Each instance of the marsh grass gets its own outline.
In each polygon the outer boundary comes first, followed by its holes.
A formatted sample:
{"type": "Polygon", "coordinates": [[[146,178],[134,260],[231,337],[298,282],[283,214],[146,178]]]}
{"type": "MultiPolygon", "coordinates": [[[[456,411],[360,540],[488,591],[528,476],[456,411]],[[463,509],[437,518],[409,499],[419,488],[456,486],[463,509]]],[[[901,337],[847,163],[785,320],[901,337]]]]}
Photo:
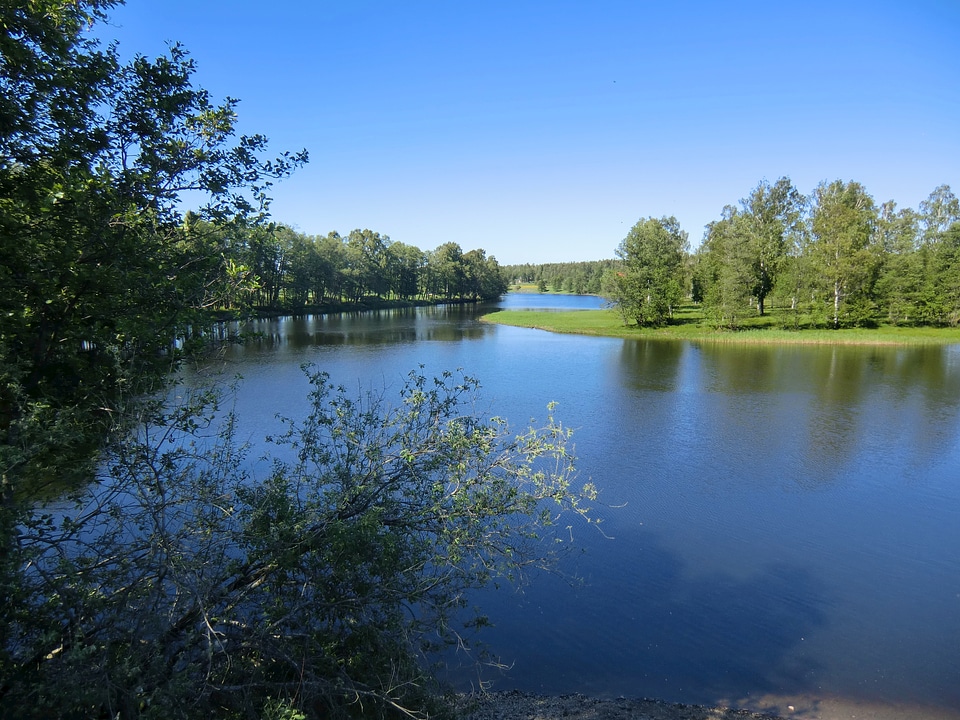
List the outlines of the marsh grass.
{"type": "Polygon", "coordinates": [[[774,343],[779,344],[910,345],[952,344],[960,342],[960,328],[906,327],[883,325],[876,328],[852,328],[836,330],[804,326],[800,329],[783,329],[784,317],[774,312],[764,316],[745,319],[737,330],[717,329],[706,320],[697,306],[687,305],[678,309],[671,324],[658,328],[639,328],[633,325],[625,326],[617,309],[561,311],[504,310],[482,316],[482,321],[506,325],[539,329],[554,332],[609,337],[695,341],[738,344],[774,343]]]}

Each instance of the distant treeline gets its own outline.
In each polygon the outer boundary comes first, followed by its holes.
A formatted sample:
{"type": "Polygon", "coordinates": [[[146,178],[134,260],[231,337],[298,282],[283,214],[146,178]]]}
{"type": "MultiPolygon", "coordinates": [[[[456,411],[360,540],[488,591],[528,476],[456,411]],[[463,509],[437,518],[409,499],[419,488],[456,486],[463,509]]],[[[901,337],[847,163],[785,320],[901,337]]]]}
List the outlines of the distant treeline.
{"type": "Polygon", "coordinates": [[[224,254],[226,266],[234,281],[228,285],[232,291],[221,299],[224,307],[293,311],[309,307],[356,305],[394,300],[444,302],[493,299],[506,292],[507,286],[498,261],[480,248],[464,252],[456,242],[448,242],[431,251],[391,240],[388,236],[369,230],[353,230],[345,237],[334,231],[324,236],[306,235],[283,225],[238,228],[230,231],[215,228],[188,215],[186,222],[188,235],[222,236],[213,241],[224,254]]]}
{"type": "Polygon", "coordinates": [[[512,286],[523,284],[536,284],[540,291],[566,292],[580,294],[603,294],[604,276],[615,272],[620,264],[616,259],[592,261],[559,263],[503,265],[502,271],[508,283],[512,286]]]}

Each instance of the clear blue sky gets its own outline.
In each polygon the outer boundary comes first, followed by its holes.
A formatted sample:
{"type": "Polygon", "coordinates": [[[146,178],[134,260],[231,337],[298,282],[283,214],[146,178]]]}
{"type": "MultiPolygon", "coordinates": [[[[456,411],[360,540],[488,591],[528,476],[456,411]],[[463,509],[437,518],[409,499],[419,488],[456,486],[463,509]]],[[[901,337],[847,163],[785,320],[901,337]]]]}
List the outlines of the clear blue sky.
{"type": "Polygon", "coordinates": [[[122,53],[156,55],[172,40],[183,42],[198,64],[196,81],[218,98],[239,97],[240,130],[267,134],[275,151],[309,149],[311,164],[274,188],[273,217],[311,235],[366,227],[428,251],[450,240],[466,249],[483,248],[503,264],[607,259],[638,218],[674,214],[696,247],[706,225],[764,180],[788,176],[804,194],[824,180],[857,180],[880,202],[892,199],[914,209],[940,183],[960,194],[960,0],[758,2],[528,1],[459,1],[129,0],[98,33],[119,40],[122,53]]]}

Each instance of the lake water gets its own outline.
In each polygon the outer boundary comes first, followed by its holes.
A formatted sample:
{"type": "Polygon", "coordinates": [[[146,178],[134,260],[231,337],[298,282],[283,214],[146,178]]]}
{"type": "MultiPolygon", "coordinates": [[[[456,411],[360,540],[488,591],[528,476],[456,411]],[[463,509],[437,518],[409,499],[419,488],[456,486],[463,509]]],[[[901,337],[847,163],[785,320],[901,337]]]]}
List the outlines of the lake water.
{"type": "MultiPolygon", "coordinates": [[[[406,374],[422,363],[429,374],[460,368],[481,380],[489,407],[519,429],[557,400],[557,417],[574,429],[580,475],[600,487],[606,507],[597,507],[606,536],[578,525],[575,537],[584,550],[564,567],[584,579],[582,586],[539,574],[521,591],[484,592],[481,604],[496,624],[484,638],[511,670],[484,676],[498,689],[660,698],[674,701],[764,708],[814,719],[831,702],[859,709],[863,718],[879,707],[902,713],[896,717],[951,717],[960,704],[960,347],[878,348],[718,345],[579,337],[480,323],[476,316],[489,308],[449,307],[276,319],[250,324],[263,338],[225,351],[228,369],[245,377],[237,402],[244,434],[256,439],[277,429],[273,414],[305,411],[307,386],[298,365],[311,361],[346,387],[399,389],[406,374]]],[[[502,306],[598,307],[596,298],[507,295],[502,306]]]]}

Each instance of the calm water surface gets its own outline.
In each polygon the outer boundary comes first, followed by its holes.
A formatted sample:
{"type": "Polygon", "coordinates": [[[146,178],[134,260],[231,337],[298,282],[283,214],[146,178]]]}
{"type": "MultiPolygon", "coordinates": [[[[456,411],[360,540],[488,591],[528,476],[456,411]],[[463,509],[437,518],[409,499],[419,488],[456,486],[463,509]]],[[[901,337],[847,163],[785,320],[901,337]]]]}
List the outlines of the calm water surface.
{"type": "MultiPolygon", "coordinates": [[[[496,689],[659,697],[680,702],[762,704],[761,698],[801,696],[959,708],[960,698],[960,348],[739,347],[578,337],[479,323],[475,308],[449,307],[283,319],[252,324],[263,339],[227,350],[227,366],[245,377],[237,403],[244,433],[256,439],[276,429],[274,414],[304,411],[307,386],[298,365],[306,360],[329,372],[335,381],[359,389],[400,388],[407,373],[422,363],[429,374],[459,368],[480,379],[492,413],[508,417],[518,427],[544,415],[547,402],[559,401],[557,416],[575,431],[581,477],[596,482],[608,507],[598,508],[607,538],[585,526],[572,529],[583,550],[565,568],[586,580],[578,587],[552,576],[538,576],[522,591],[484,592],[481,604],[497,624],[484,639],[512,670],[492,678],[496,689]]],[[[556,296],[508,296],[504,305],[555,307],[556,296]]],[[[597,299],[570,298],[579,307],[598,307],[597,299]]]]}

